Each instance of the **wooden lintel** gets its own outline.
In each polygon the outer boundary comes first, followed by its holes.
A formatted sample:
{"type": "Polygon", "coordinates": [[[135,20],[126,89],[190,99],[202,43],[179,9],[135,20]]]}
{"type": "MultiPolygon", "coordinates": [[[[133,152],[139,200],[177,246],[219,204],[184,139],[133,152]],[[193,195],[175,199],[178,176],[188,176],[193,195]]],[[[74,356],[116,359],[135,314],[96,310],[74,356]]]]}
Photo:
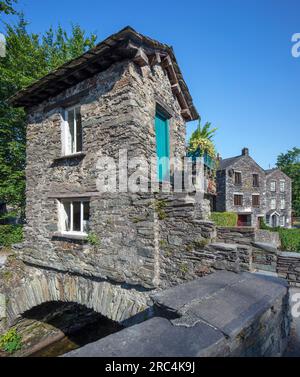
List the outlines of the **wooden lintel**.
{"type": "Polygon", "coordinates": [[[157,52],[156,52],[150,56],[149,61],[151,66],[153,66],[157,64],[160,64],[161,62],[161,57],[159,53],[157,52]]]}
{"type": "Polygon", "coordinates": [[[177,83],[171,86],[172,92],[176,95],[178,95],[181,91],[181,89],[179,83],[177,83]]]}
{"type": "Polygon", "coordinates": [[[168,67],[172,65],[172,63],[171,59],[169,55],[167,55],[162,61],[161,63],[164,68],[168,67]]]}
{"type": "Polygon", "coordinates": [[[140,66],[144,66],[149,65],[149,60],[146,54],[143,50],[144,49],[139,48],[133,60],[134,60],[134,62],[140,66]]]}
{"type": "Polygon", "coordinates": [[[191,115],[190,110],[186,108],[187,109],[182,109],[181,114],[184,119],[190,120],[192,118],[191,115]]]}

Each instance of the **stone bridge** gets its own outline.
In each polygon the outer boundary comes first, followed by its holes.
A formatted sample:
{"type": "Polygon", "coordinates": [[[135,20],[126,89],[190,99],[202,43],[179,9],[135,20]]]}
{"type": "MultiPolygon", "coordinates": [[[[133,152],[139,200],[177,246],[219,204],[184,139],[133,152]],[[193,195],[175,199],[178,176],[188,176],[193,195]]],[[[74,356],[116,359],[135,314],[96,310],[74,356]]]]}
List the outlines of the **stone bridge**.
{"type": "Polygon", "coordinates": [[[15,324],[22,316],[27,311],[44,303],[53,302],[61,302],[76,303],[91,309],[109,319],[125,325],[147,318],[149,310],[149,295],[146,289],[144,289],[124,284],[117,284],[104,279],[90,278],[72,274],[64,273],[23,265],[23,276],[17,286],[13,284],[6,287],[1,287],[0,299],[0,321],[5,318],[6,325],[11,326],[15,324]]]}

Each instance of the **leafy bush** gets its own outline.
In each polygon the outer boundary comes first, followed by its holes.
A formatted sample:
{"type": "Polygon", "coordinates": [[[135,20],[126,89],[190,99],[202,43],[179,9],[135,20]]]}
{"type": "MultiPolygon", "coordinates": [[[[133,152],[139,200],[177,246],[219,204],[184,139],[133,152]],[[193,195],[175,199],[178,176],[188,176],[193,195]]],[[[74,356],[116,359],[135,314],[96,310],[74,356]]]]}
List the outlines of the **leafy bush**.
{"type": "Polygon", "coordinates": [[[290,229],[280,228],[278,231],[280,237],[282,250],[287,251],[289,251],[300,252],[300,229],[290,229]]]}
{"type": "Polygon", "coordinates": [[[217,226],[228,227],[234,227],[237,225],[237,221],[238,217],[236,213],[228,212],[213,212],[211,215],[211,220],[214,221],[217,226]]]}
{"type": "Polygon", "coordinates": [[[269,227],[263,220],[260,225],[261,230],[262,229],[267,230],[274,232],[278,232],[279,234],[280,239],[281,243],[281,249],[285,251],[300,252],[300,229],[290,229],[278,227],[269,227]]]}
{"type": "Polygon", "coordinates": [[[22,345],[21,341],[22,339],[21,335],[17,333],[16,329],[9,329],[4,335],[0,336],[0,348],[1,350],[6,352],[13,353],[16,351],[21,349],[22,345]]]}
{"type": "Polygon", "coordinates": [[[23,226],[21,225],[0,225],[0,246],[10,246],[15,243],[20,243],[23,239],[23,226]]]}

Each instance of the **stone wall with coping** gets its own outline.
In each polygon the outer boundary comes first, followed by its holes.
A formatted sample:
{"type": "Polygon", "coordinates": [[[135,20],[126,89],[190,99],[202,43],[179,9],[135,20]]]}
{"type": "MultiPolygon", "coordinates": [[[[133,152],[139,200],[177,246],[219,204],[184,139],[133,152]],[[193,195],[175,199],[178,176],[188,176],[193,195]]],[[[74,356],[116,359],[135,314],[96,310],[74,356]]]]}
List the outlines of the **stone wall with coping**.
{"type": "Polygon", "coordinates": [[[281,252],[278,254],[277,265],[277,270],[278,276],[283,278],[287,280],[291,286],[293,286],[300,287],[300,253],[292,252],[281,252]]]}
{"type": "Polygon", "coordinates": [[[144,322],[111,335],[64,355],[70,357],[107,357],[111,356],[130,357],[201,357],[216,356],[220,357],[233,356],[245,357],[282,356],[286,348],[290,330],[291,319],[289,309],[288,288],[285,282],[280,279],[260,276],[247,273],[237,274],[225,271],[219,271],[214,274],[159,292],[152,296],[156,316],[144,322]]]}

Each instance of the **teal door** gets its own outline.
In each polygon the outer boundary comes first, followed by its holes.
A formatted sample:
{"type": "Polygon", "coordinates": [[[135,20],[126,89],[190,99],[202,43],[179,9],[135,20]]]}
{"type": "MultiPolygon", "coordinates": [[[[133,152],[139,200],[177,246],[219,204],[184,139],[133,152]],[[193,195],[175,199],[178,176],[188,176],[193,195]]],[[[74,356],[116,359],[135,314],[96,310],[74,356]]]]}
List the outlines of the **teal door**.
{"type": "Polygon", "coordinates": [[[170,166],[169,159],[170,155],[169,138],[169,123],[168,119],[161,114],[156,112],[155,122],[156,142],[157,164],[157,176],[160,183],[169,177],[169,172],[170,166]]]}

